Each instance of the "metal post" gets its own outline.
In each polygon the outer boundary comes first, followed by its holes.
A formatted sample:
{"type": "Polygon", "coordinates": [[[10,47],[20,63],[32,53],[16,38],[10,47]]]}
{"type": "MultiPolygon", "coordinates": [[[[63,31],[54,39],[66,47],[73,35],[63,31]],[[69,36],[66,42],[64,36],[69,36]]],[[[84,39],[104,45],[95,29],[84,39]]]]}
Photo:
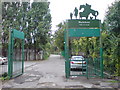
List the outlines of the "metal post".
{"type": "Polygon", "coordinates": [[[88,58],[85,58],[86,64],[86,76],[88,80],[88,58]]]}
{"type": "Polygon", "coordinates": [[[65,41],[65,75],[67,79],[67,58],[66,60],[67,51],[66,42],[67,44],[66,37],[66,28],[64,34],[65,39],[64,37],[65,41]]]}
{"type": "Polygon", "coordinates": [[[69,54],[69,45],[68,41],[69,43],[68,30],[66,28],[65,33],[65,66],[66,78],[69,78],[70,74],[70,67],[69,54]]]}
{"type": "Polygon", "coordinates": [[[9,51],[8,56],[8,75],[11,79],[12,76],[13,70],[13,47],[14,41],[13,34],[13,30],[10,30],[9,35],[9,46],[8,53],[9,51]]]}
{"type": "Polygon", "coordinates": [[[8,54],[8,76],[11,77],[11,60],[10,62],[11,58],[10,60],[11,56],[11,29],[9,32],[9,41],[8,54]]]}
{"type": "Polygon", "coordinates": [[[11,42],[11,55],[10,59],[11,65],[11,78],[13,74],[13,58],[14,46],[14,33],[12,29],[12,33],[11,31],[12,35],[11,42]]]}
{"type": "Polygon", "coordinates": [[[101,78],[103,78],[104,77],[103,72],[104,67],[103,64],[103,54],[102,41],[102,37],[100,35],[100,66],[101,74],[101,78]]]}
{"type": "Polygon", "coordinates": [[[24,71],[24,38],[22,41],[22,74],[24,71]]]}
{"type": "Polygon", "coordinates": [[[67,52],[66,47],[66,29],[65,29],[64,33],[64,37],[65,45],[64,43],[65,47],[64,45],[65,51],[65,75],[67,79],[67,66],[66,62],[67,64],[66,56],[67,52]]]}

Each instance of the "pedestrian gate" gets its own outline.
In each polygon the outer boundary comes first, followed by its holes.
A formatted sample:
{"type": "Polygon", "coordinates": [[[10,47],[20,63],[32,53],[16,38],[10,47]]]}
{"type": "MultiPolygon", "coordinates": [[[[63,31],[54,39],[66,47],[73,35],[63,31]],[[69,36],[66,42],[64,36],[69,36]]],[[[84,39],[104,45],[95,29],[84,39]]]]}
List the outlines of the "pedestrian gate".
{"type": "Polygon", "coordinates": [[[66,24],[67,28],[65,30],[65,68],[66,78],[69,78],[71,76],[86,76],[87,78],[92,77],[97,77],[95,76],[103,78],[103,64],[102,49],[101,39],[100,30],[101,32],[100,27],[101,21],[97,19],[93,20],[89,20],[77,19],[69,19],[71,20],[67,20],[67,26],[66,24]],[[83,66],[85,65],[82,65],[82,69],[84,67],[85,69],[84,71],[83,69],[79,71],[72,71],[71,68],[71,53],[69,49],[70,49],[70,44],[69,46],[70,41],[70,38],[74,38],[72,37],[99,37],[100,43],[100,57],[98,58],[85,58],[82,62],[86,61],[84,62],[86,62],[86,67],[83,66]]]}
{"type": "Polygon", "coordinates": [[[14,29],[12,29],[9,34],[9,43],[8,58],[8,75],[10,78],[18,76],[22,74],[23,74],[24,68],[24,33],[14,29]]]}

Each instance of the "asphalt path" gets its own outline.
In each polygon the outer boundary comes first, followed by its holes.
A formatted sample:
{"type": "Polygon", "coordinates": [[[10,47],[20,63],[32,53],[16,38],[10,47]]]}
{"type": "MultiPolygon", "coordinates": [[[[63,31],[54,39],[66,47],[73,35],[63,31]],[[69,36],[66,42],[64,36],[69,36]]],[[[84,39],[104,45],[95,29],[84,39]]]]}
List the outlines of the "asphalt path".
{"type": "MultiPolygon", "coordinates": [[[[8,72],[8,63],[3,64],[5,65],[0,65],[0,75],[5,74],[3,73],[8,72]]],[[[24,68],[27,68],[36,64],[39,62],[40,62],[40,60],[38,61],[25,61],[24,64],[24,68]]]]}
{"type": "Polygon", "coordinates": [[[111,89],[112,90],[112,88],[117,88],[118,87],[118,83],[114,83],[108,82],[112,79],[108,79],[94,78],[88,79],[85,77],[79,77],[75,76],[71,77],[68,79],[65,78],[65,67],[64,58],[60,57],[60,55],[51,55],[48,60],[33,62],[34,64],[29,65],[23,70],[25,70],[23,75],[20,76],[7,81],[4,81],[2,84],[2,88],[111,88],[111,89]]]}

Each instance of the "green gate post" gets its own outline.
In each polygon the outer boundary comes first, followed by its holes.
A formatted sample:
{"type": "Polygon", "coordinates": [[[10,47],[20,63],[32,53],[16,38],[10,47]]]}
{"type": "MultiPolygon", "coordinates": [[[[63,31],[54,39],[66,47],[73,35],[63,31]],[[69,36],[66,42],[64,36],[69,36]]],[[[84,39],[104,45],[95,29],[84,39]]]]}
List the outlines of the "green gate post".
{"type": "Polygon", "coordinates": [[[101,74],[101,78],[103,78],[104,77],[103,72],[103,67],[104,69],[103,62],[103,50],[104,49],[100,48],[100,58],[101,56],[100,60],[100,64],[101,74]]]}
{"type": "Polygon", "coordinates": [[[12,38],[11,33],[11,29],[9,32],[9,41],[8,54],[8,76],[11,77],[11,63],[10,61],[11,59],[10,60],[11,56],[12,53],[10,53],[12,45],[10,44],[12,43],[11,39],[12,41],[11,36],[12,38]]]}
{"type": "Polygon", "coordinates": [[[102,41],[102,36],[100,36],[100,65],[101,77],[102,79],[104,77],[103,72],[104,67],[103,64],[103,54],[102,41]]]}
{"type": "MultiPolygon", "coordinates": [[[[22,58],[23,56],[22,61],[22,74],[24,71],[24,53],[22,53],[22,58]]],[[[22,47],[22,52],[24,52],[24,40],[22,40],[22,44],[23,42],[22,47]]]]}
{"type": "Polygon", "coordinates": [[[13,48],[14,42],[14,37],[13,39],[14,35],[13,30],[11,30],[11,43],[10,47],[11,45],[10,49],[9,53],[10,51],[10,60],[8,61],[10,61],[8,65],[9,65],[10,68],[7,70],[11,70],[7,72],[10,72],[9,77],[11,78],[13,74],[13,50],[14,52],[13,48]]]}
{"type": "Polygon", "coordinates": [[[9,52],[8,57],[8,75],[11,79],[13,72],[12,74],[13,70],[13,62],[12,64],[13,60],[13,56],[12,58],[13,54],[13,44],[14,44],[13,31],[11,29],[9,32],[10,39],[9,37],[9,41],[8,54],[9,52]]]}
{"type": "Polygon", "coordinates": [[[69,54],[69,42],[68,31],[69,30],[65,29],[65,70],[66,78],[69,78],[70,74],[70,67],[69,54]]]}
{"type": "Polygon", "coordinates": [[[86,76],[88,80],[88,58],[85,58],[86,62],[86,76]]]}

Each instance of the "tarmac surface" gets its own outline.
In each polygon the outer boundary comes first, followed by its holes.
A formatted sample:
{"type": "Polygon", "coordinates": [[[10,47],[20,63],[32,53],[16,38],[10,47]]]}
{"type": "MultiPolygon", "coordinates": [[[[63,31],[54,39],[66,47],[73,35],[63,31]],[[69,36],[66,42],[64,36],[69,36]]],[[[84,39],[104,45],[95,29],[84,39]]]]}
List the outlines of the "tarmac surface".
{"type": "MultiPolygon", "coordinates": [[[[3,64],[5,65],[0,65],[0,76],[6,72],[8,72],[8,63],[3,64]]],[[[35,65],[36,64],[41,61],[25,61],[24,64],[24,68],[35,65]]]]}
{"type": "Polygon", "coordinates": [[[66,89],[73,88],[102,88],[107,88],[111,90],[116,90],[114,89],[118,88],[118,83],[112,82],[110,82],[114,80],[108,79],[93,78],[87,79],[87,78],[82,76],[78,77],[77,76],[71,77],[68,79],[65,78],[65,66],[64,59],[59,56],[61,55],[51,55],[48,60],[40,61],[35,61],[32,63],[27,65],[27,61],[26,64],[24,74],[15,78],[5,81],[2,82],[2,88],[34,88],[68,88],[66,89]]]}

